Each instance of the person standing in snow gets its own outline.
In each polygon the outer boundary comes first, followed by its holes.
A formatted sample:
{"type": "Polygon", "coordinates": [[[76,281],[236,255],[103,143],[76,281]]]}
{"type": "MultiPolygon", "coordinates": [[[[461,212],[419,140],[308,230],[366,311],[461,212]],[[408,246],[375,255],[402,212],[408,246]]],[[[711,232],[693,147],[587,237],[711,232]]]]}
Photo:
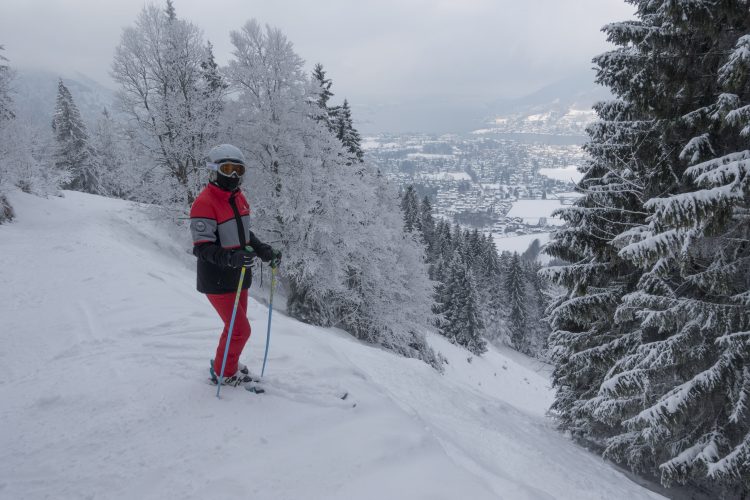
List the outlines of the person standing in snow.
{"type": "Polygon", "coordinates": [[[210,373],[213,382],[218,384],[236,292],[243,267],[247,268],[244,279],[224,371],[225,377],[223,383],[227,385],[237,385],[252,382],[247,367],[239,363],[240,355],[252,332],[247,316],[247,291],[252,281],[251,267],[256,257],[276,267],[281,259],[281,252],[260,241],[249,228],[250,212],[248,203],[240,188],[246,168],[244,156],[238,148],[227,143],[211,148],[207,156],[207,165],[210,170],[210,180],[193,203],[190,213],[190,227],[194,245],[193,252],[197,259],[197,291],[204,293],[223,321],[224,326],[214,358],[211,362],[210,373]]]}

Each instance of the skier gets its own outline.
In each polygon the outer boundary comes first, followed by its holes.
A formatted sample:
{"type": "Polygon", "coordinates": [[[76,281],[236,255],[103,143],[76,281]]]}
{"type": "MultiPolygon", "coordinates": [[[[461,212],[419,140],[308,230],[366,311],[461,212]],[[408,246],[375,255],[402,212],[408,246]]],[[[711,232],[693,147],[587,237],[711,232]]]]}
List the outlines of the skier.
{"type": "Polygon", "coordinates": [[[204,293],[223,321],[224,327],[210,370],[212,382],[218,383],[233,308],[242,268],[247,268],[242,288],[224,371],[224,385],[234,385],[245,384],[253,381],[246,366],[239,363],[239,358],[251,332],[247,314],[247,289],[251,286],[252,276],[251,267],[256,257],[276,267],[281,259],[281,252],[260,241],[249,228],[249,205],[240,188],[246,168],[243,154],[237,147],[223,143],[211,149],[207,156],[207,166],[210,170],[208,183],[195,200],[190,211],[190,227],[194,245],[193,252],[197,259],[197,291],[204,293]]]}

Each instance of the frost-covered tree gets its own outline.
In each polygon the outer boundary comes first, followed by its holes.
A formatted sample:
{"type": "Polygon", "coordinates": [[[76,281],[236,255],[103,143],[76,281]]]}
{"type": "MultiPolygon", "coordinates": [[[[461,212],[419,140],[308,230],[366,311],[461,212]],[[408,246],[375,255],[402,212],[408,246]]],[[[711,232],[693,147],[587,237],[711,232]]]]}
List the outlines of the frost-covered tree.
{"type": "Polygon", "coordinates": [[[178,18],[170,0],[165,11],[153,5],[144,6],[133,27],[125,28],[115,54],[112,72],[113,77],[120,86],[119,105],[138,134],[137,138],[149,157],[144,162],[143,175],[155,175],[162,178],[160,191],[146,194],[150,201],[183,205],[191,202],[207,180],[203,160],[204,154],[216,141],[225,88],[218,76],[210,47],[204,44],[201,30],[193,24],[178,18]],[[155,167],[159,172],[150,172],[155,167]]]}
{"type": "Polygon", "coordinates": [[[729,497],[748,495],[750,424],[747,408],[749,351],[747,337],[750,327],[748,229],[747,137],[749,100],[750,26],[746,2],[691,1],[687,2],[635,0],[637,20],[607,25],[608,38],[621,47],[597,58],[599,81],[611,88],[617,99],[597,107],[602,121],[592,127],[589,148],[593,158],[581,184],[586,196],[562,216],[572,224],[557,235],[550,252],[574,264],[547,271],[570,291],[552,311],[555,382],[559,389],[555,404],[563,425],[578,435],[605,447],[607,455],[638,470],[660,473],[664,483],[695,481],[729,497]]]}
{"type": "Polygon", "coordinates": [[[434,319],[430,307],[430,288],[419,242],[404,232],[396,196],[374,170],[366,165],[356,170],[350,168],[351,157],[342,143],[319,117],[326,112],[317,105],[321,85],[303,71],[303,62],[281,31],[252,20],[230,35],[235,49],[226,74],[237,99],[231,106],[238,120],[233,127],[236,142],[246,151],[254,230],[285,252],[282,278],[287,291],[288,311],[294,316],[313,323],[340,326],[359,338],[381,345],[405,355],[420,358],[438,367],[441,363],[424,340],[424,332],[434,319]]]}
{"type": "Polygon", "coordinates": [[[8,144],[7,136],[8,124],[15,116],[12,107],[12,102],[10,86],[13,77],[13,73],[9,66],[3,62],[8,61],[2,54],[4,47],[0,45],[0,157],[0,224],[13,218],[14,214],[13,210],[5,195],[5,190],[8,189],[10,164],[2,159],[7,157],[7,153],[6,149],[8,144]]]}
{"type": "Polygon", "coordinates": [[[100,175],[94,157],[86,127],[71,94],[60,78],[58,85],[58,91],[52,123],[55,142],[54,162],[56,168],[68,174],[68,181],[64,187],[68,189],[93,193],[100,193],[100,175]]]}
{"type": "Polygon", "coordinates": [[[140,159],[122,125],[116,121],[110,112],[105,108],[94,125],[90,140],[93,157],[99,176],[99,193],[106,196],[129,199],[134,197],[134,193],[142,192],[143,179],[141,170],[133,167],[140,159]]]}
{"type": "Polygon", "coordinates": [[[14,118],[15,115],[12,108],[11,88],[10,87],[13,76],[13,72],[9,66],[4,62],[7,62],[7,58],[2,55],[4,48],[1,44],[0,47],[0,126],[2,126],[2,122],[6,122],[14,118]]]}

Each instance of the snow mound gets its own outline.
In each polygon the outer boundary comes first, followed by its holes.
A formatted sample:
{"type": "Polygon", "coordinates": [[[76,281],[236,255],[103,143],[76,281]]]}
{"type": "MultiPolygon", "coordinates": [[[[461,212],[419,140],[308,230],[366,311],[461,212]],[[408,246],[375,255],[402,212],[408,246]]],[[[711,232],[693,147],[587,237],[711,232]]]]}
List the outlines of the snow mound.
{"type": "MultiPolygon", "coordinates": [[[[0,359],[5,375],[0,383],[0,498],[105,498],[412,499],[572,499],[659,498],[556,432],[543,414],[551,399],[546,367],[520,355],[493,348],[479,359],[435,336],[430,341],[450,360],[442,377],[425,364],[365,345],[338,330],[316,328],[275,313],[264,396],[226,387],[220,400],[205,379],[220,325],[207,300],[194,290],[194,263],[185,237],[154,221],[153,211],[125,202],[66,191],[64,198],[41,199],[21,194],[11,196],[18,215],[16,223],[0,226],[0,311],[2,321],[0,359]]],[[[249,315],[254,332],[243,359],[257,373],[265,345],[266,307],[251,299],[249,315]]]]}

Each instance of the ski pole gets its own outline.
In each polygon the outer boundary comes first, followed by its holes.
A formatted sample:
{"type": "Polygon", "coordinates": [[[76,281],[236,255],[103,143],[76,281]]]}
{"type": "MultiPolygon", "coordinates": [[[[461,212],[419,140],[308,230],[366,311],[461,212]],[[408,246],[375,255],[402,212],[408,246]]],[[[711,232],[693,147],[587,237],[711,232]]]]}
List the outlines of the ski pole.
{"type": "Polygon", "coordinates": [[[220,399],[220,390],[223,383],[225,366],[226,362],[233,329],[243,284],[246,271],[246,267],[242,267],[239,280],[229,327],[221,368],[217,389],[216,397],[220,399]]]}
{"type": "Polygon", "coordinates": [[[269,348],[271,327],[272,313],[273,296],[274,292],[275,280],[277,268],[272,266],[270,290],[269,307],[267,327],[267,335],[264,358],[262,367],[261,378],[263,377],[267,360],[268,352],[269,348]]]}

